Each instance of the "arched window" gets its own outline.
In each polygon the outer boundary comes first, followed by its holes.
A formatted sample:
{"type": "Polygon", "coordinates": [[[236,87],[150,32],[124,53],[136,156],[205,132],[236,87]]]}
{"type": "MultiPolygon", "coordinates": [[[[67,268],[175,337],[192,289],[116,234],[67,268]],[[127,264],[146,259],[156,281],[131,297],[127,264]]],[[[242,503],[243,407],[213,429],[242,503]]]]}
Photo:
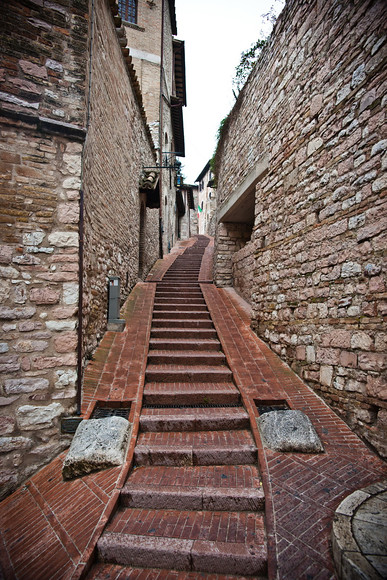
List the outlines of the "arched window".
{"type": "Polygon", "coordinates": [[[130,23],[137,24],[137,0],[118,0],[119,12],[123,20],[130,23]]]}

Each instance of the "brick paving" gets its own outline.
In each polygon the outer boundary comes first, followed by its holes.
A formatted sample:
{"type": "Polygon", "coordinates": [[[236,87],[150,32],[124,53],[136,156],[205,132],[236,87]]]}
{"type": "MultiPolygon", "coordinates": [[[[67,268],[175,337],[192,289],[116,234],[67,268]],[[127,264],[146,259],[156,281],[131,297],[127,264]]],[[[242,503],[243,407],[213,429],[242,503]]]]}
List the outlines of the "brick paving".
{"type": "Polygon", "coordinates": [[[302,410],[309,416],[323,443],[325,450],[324,454],[280,453],[261,447],[258,430],[253,428],[258,444],[259,463],[267,492],[267,507],[266,514],[271,555],[272,575],[276,565],[279,578],[293,580],[297,578],[323,579],[334,578],[330,541],[331,528],[335,509],[343,498],[356,489],[385,477],[386,465],[373,454],[335,413],[282,362],[250,329],[248,314],[238,299],[227,291],[203,284],[202,290],[236,383],[242,394],[247,408],[256,418],[258,414],[256,401],[286,400],[290,408],[302,410]]]}
{"type": "MultiPolygon", "coordinates": [[[[78,578],[92,557],[95,544],[108,520],[130,468],[134,445],[133,441],[125,465],[89,475],[73,481],[63,481],[61,471],[65,453],[43,468],[20,488],[0,504],[0,565],[5,579],[45,580],[78,578]]],[[[85,373],[82,406],[83,416],[89,417],[97,400],[132,403],[130,419],[135,424],[140,410],[154,293],[154,285],[142,283],[137,285],[127,301],[122,313],[127,322],[124,333],[106,332],[93,359],[88,365],[85,373]]],[[[134,427],[133,438],[137,435],[134,427]]]]}
{"type": "MultiPolygon", "coordinates": [[[[127,462],[121,467],[102,471],[70,482],[61,480],[63,454],[37,473],[23,486],[0,504],[0,562],[4,578],[46,579],[79,578],[93,561],[96,543],[108,521],[114,526],[111,519],[122,489],[123,500],[130,503],[144,482],[144,469],[150,495],[158,498],[160,509],[156,510],[149,505],[134,508],[155,521],[156,513],[171,511],[170,503],[189,495],[188,504],[180,506],[185,519],[176,521],[169,542],[184,540],[186,548],[198,562],[213,562],[214,556],[211,541],[220,549],[229,529],[237,536],[239,527],[225,523],[245,519],[251,534],[262,541],[262,514],[247,511],[215,509],[206,525],[197,527],[203,537],[192,539],[192,529],[206,509],[206,501],[221,506],[224,499],[219,490],[243,488],[246,498],[238,501],[263,502],[261,479],[265,493],[269,578],[334,578],[330,539],[334,511],[344,497],[355,490],[386,478],[386,466],[350,430],[249,328],[249,315],[244,303],[231,291],[216,288],[207,282],[211,279],[212,242],[205,249],[199,276],[200,286],[235,383],[205,381],[197,383],[188,382],[148,383],[144,392],[148,344],[156,345],[158,353],[173,350],[197,350],[198,335],[183,339],[151,335],[151,319],[156,285],[185,248],[192,247],[192,239],[162,261],[157,262],[146,283],[138,284],[127,301],[123,313],[127,325],[123,333],[106,333],[85,374],[82,412],[87,418],[97,400],[113,401],[117,404],[132,403],[130,420],[134,426],[127,462]],[[199,403],[205,389],[211,402],[237,404],[241,396],[251,420],[251,427],[258,454],[259,474],[254,465],[194,466],[157,466],[139,467],[131,471],[143,397],[149,405],[163,395],[167,404],[181,403],[182,391],[192,404],[199,403]],[[312,421],[324,445],[324,454],[278,453],[262,447],[255,421],[258,414],[256,402],[286,400],[290,408],[304,410],[312,421]],[[248,491],[254,487],[261,493],[251,498],[248,491]],[[199,502],[197,509],[190,509],[193,500],[199,502]]],[[[218,573],[178,572],[130,566],[96,563],[89,574],[90,578],[188,579],[233,580],[239,571],[228,569],[218,573]]],[[[148,537],[149,551],[157,541],[151,531],[155,526],[145,519],[142,531],[148,537]]],[[[184,444],[192,456],[195,449],[195,434],[186,435],[184,444]]],[[[187,408],[178,419],[183,422],[200,420],[187,408]]],[[[144,416],[159,418],[168,413],[164,410],[145,409],[144,416]]],[[[162,447],[169,450],[171,433],[161,433],[162,447]]],[[[212,440],[231,436],[220,429],[207,436],[212,440]]],[[[200,338],[211,351],[218,349],[213,338],[200,338]]],[[[240,562],[250,561],[247,553],[237,553],[240,562]]],[[[238,438],[246,439],[243,428],[236,432],[238,438]]],[[[140,434],[150,438],[153,432],[140,434]]]]}

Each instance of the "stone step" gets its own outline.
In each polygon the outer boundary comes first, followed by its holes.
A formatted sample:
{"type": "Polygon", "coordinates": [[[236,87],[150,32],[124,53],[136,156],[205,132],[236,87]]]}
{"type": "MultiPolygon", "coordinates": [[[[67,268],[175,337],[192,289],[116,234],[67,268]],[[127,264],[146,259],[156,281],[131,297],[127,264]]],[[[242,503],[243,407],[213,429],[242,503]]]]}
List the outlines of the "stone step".
{"type": "Polygon", "coordinates": [[[199,272],[190,273],[184,272],[176,271],[174,272],[167,272],[163,277],[163,281],[176,281],[180,282],[191,281],[197,281],[199,272]]]}
{"type": "Polygon", "coordinates": [[[141,433],[138,438],[134,454],[134,461],[137,466],[162,465],[178,466],[185,465],[239,465],[254,464],[257,460],[257,450],[249,430],[229,430],[227,431],[169,432],[156,432],[141,433]]]}
{"type": "Polygon", "coordinates": [[[172,295],[182,295],[180,294],[186,295],[190,293],[196,296],[202,296],[202,292],[200,288],[194,286],[192,287],[183,286],[178,288],[174,285],[166,286],[160,287],[156,289],[156,296],[161,294],[172,295]]]}
{"type": "Polygon", "coordinates": [[[248,414],[243,407],[221,407],[175,408],[143,408],[141,412],[140,421],[141,432],[194,431],[209,431],[233,429],[248,429],[250,425],[248,414]]]}
{"type": "Polygon", "coordinates": [[[175,339],[171,338],[167,339],[157,338],[152,338],[149,342],[149,349],[159,350],[192,351],[194,350],[199,351],[219,351],[221,347],[219,340],[207,339],[187,339],[181,338],[175,339]]]}
{"type": "Polygon", "coordinates": [[[153,310],[153,320],[165,319],[178,320],[187,319],[194,320],[211,320],[210,316],[208,311],[196,311],[192,309],[190,310],[175,310],[171,311],[167,310],[153,310]]]}
{"type": "Polygon", "coordinates": [[[195,339],[199,340],[204,339],[217,339],[217,334],[214,328],[205,328],[155,328],[151,327],[151,338],[190,339],[195,339]]]}
{"type": "Polygon", "coordinates": [[[226,360],[225,356],[222,352],[218,351],[211,352],[193,351],[151,350],[148,354],[148,364],[155,365],[217,365],[226,365],[226,360]]]}
{"type": "Polygon", "coordinates": [[[267,556],[263,516],[252,512],[147,510],[127,509],[120,510],[107,527],[105,532],[97,543],[97,552],[100,560],[122,565],[140,567],[144,566],[187,571],[195,571],[224,574],[236,574],[256,577],[267,572],[267,556]]]}
{"type": "Polygon", "coordinates": [[[145,384],[144,392],[143,405],[197,405],[206,404],[229,405],[238,405],[240,402],[240,393],[233,383],[211,383],[207,382],[199,383],[161,383],[155,382],[145,384]]]}
{"type": "Polygon", "coordinates": [[[227,367],[214,367],[207,365],[195,366],[177,365],[169,368],[164,365],[156,365],[148,364],[145,373],[145,378],[147,382],[169,383],[174,383],[178,382],[183,383],[196,383],[198,382],[219,383],[223,382],[228,383],[232,381],[232,371],[227,367]]]}
{"type": "Polygon", "coordinates": [[[201,260],[195,260],[195,261],[184,259],[186,260],[176,260],[169,268],[166,273],[175,272],[198,272],[201,267],[201,260]]]}
{"type": "Polygon", "coordinates": [[[163,279],[165,283],[176,286],[182,283],[183,283],[185,287],[188,283],[188,285],[198,281],[198,277],[197,275],[194,277],[179,277],[175,276],[165,277],[163,279]]]}
{"type": "MultiPolygon", "coordinates": [[[[203,574],[199,572],[185,571],[187,572],[181,572],[151,568],[140,568],[129,566],[124,566],[116,564],[95,563],[92,568],[87,577],[88,580],[124,580],[128,579],[145,580],[204,580],[203,574]]],[[[246,577],[230,575],[210,574],[206,574],[205,580],[246,580],[246,577]]]]}
{"type": "Polygon", "coordinates": [[[174,268],[171,267],[165,274],[164,273],[163,280],[165,280],[166,276],[175,276],[173,275],[182,276],[195,276],[197,277],[200,272],[200,266],[194,266],[190,268],[186,267],[182,265],[174,268]]]}
{"type": "Polygon", "coordinates": [[[183,290],[179,291],[174,290],[166,291],[168,290],[162,291],[158,290],[155,294],[155,299],[156,301],[162,298],[168,298],[169,300],[174,299],[181,299],[182,302],[186,298],[191,298],[196,300],[200,303],[205,304],[205,300],[204,299],[201,291],[192,290],[192,291],[187,290],[183,290]]]}
{"type": "Polygon", "coordinates": [[[171,311],[169,312],[178,311],[195,311],[196,313],[201,312],[208,312],[207,306],[203,300],[203,303],[189,304],[176,304],[170,303],[166,304],[155,302],[154,307],[154,313],[158,311],[171,311]]]}
{"type": "Polygon", "coordinates": [[[177,288],[196,289],[200,289],[200,285],[199,282],[195,281],[186,282],[180,281],[176,282],[167,281],[163,282],[158,282],[157,285],[157,290],[165,288],[177,288]]]}
{"type": "Polygon", "coordinates": [[[133,470],[127,482],[120,493],[121,505],[128,507],[159,509],[164,509],[232,511],[262,511],[264,507],[264,494],[261,480],[256,465],[223,465],[219,466],[184,466],[180,467],[160,466],[141,467],[133,470]]]}
{"type": "Polygon", "coordinates": [[[177,319],[171,318],[169,319],[157,319],[153,321],[152,328],[153,329],[167,328],[171,329],[175,328],[184,329],[188,328],[193,329],[209,329],[213,328],[212,320],[210,318],[207,320],[202,320],[194,318],[177,319]]]}

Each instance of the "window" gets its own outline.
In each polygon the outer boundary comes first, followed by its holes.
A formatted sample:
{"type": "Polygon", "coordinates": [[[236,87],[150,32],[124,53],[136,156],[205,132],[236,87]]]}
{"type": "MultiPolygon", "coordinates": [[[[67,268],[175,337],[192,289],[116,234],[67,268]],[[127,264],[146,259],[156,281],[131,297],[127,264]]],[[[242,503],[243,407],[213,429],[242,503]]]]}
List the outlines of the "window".
{"type": "Polygon", "coordinates": [[[118,0],[119,11],[121,16],[123,20],[131,23],[136,24],[137,20],[137,0],[118,0]]]}

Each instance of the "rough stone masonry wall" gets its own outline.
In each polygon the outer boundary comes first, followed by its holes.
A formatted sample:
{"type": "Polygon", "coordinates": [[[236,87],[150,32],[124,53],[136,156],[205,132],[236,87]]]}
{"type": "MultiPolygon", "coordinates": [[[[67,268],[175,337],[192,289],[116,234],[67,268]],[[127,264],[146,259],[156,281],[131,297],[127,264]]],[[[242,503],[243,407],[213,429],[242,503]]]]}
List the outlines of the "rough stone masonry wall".
{"type": "MultiPolygon", "coordinates": [[[[139,182],[143,166],[155,166],[153,144],[147,134],[145,125],[116,33],[113,20],[107,0],[96,1],[93,19],[93,35],[90,98],[90,119],[84,153],[84,195],[85,217],[84,254],[84,353],[92,352],[106,327],[108,299],[107,290],[107,276],[120,276],[122,300],[139,280],[139,241],[140,203],[139,182]]],[[[143,260],[142,277],[146,276],[158,256],[158,209],[147,209],[145,224],[145,251],[143,260]]]]}
{"type": "Polygon", "coordinates": [[[230,259],[234,259],[234,275],[236,283],[246,277],[248,288],[242,289],[253,305],[253,327],[342,417],[382,455],[386,456],[387,398],[386,373],[387,361],[385,251],[387,243],[386,165],[386,13],[384,0],[347,2],[295,0],[288,2],[268,46],[234,107],[218,155],[218,199],[221,204],[265,156],[269,155],[268,170],[256,185],[255,223],[250,241],[232,257],[220,247],[221,226],[218,230],[217,268],[230,259]]]}
{"type": "Polygon", "coordinates": [[[1,138],[0,143],[1,201],[0,226],[0,498],[67,445],[69,440],[60,434],[59,416],[71,413],[74,407],[77,356],[76,341],[78,274],[78,233],[80,162],[84,108],[85,54],[87,38],[87,2],[78,1],[76,7],[64,2],[1,2],[0,109],[1,138]]]}

